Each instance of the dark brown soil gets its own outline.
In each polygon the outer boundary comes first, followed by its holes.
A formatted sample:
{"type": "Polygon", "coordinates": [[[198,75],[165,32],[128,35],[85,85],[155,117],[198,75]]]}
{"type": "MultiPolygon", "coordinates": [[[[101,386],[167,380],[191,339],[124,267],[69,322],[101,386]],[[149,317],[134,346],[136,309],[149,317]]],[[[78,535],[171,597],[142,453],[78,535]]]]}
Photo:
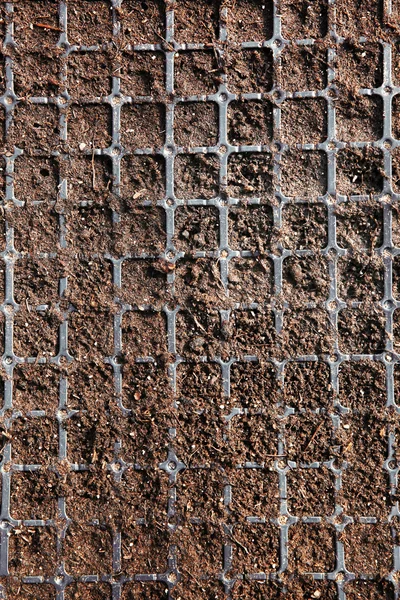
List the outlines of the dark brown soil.
{"type": "Polygon", "coordinates": [[[232,567],[234,572],[268,572],[276,569],[279,561],[278,555],[279,545],[279,532],[278,528],[269,524],[259,523],[236,524],[230,537],[233,548],[233,556],[232,567]]]}
{"type": "Polygon", "coordinates": [[[124,51],[121,56],[119,67],[115,70],[115,74],[120,77],[121,87],[121,91],[126,95],[133,97],[152,96],[161,96],[164,84],[164,58],[161,52],[143,52],[137,53],[124,51]]]}
{"type": "Polygon", "coordinates": [[[335,443],[334,434],[331,418],[325,415],[316,415],[310,412],[294,414],[284,421],[285,429],[286,451],[287,459],[301,463],[306,463],[323,462],[332,458],[335,454],[334,443],[335,443]]]}
{"type": "Polygon", "coordinates": [[[219,16],[218,11],[219,3],[212,0],[200,0],[194,15],[190,0],[180,0],[177,4],[174,15],[175,19],[174,23],[175,27],[175,38],[180,44],[185,43],[202,43],[213,42],[217,39],[219,31],[218,24],[219,16]]]}
{"type": "Polygon", "coordinates": [[[247,468],[232,470],[229,476],[229,482],[231,486],[231,502],[229,506],[232,519],[239,521],[243,516],[247,516],[263,518],[276,518],[279,511],[279,494],[277,490],[277,473],[271,468],[259,468],[253,469],[247,468]]]}
{"type": "Polygon", "coordinates": [[[222,472],[216,469],[187,469],[181,473],[177,483],[177,500],[176,507],[180,518],[185,520],[196,518],[216,522],[223,517],[224,511],[224,490],[225,478],[222,472]]]}
{"type": "Polygon", "coordinates": [[[281,57],[281,67],[277,73],[277,78],[279,86],[286,91],[290,92],[299,91],[316,91],[322,89],[326,86],[326,54],[324,50],[318,46],[306,47],[298,47],[291,45],[284,48],[281,57]]]}
{"type": "Polygon", "coordinates": [[[333,527],[322,523],[303,523],[299,522],[289,528],[289,548],[292,547],[292,553],[289,549],[289,560],[290,568],[300,573],[315,572],[328,572],[333,570],[335,566],[335,556],[334,552],[335,536],[335,531],[333,527]]]}
{"type": "Polygon", "coordinates": [[[253,252],[262,252],[269,248],[272,235],[272,207],[268,205],[261,205],[255,204],[233,207],[229,212],[229,234],[230,246],[236,250],[249,250],[253,252]]]}
{"type": "Polygon", "coordinates": [[[322,309],[300,308],[293,307],[285,311],[284,316],[284,326],[278,340],[281,351],[285,357],[293,357],[317,354],[321,354],[329,351],[332,341],[333,330],[326,311],[322,309]]]}
{"type": "Polygon", "coordinates": [[[311,143],[321,143],[326,139],[327,131],[327,114],[325,101],[321,99],[297,99],[293,100],[289,100],[282,104],[281,121],[281,138],[284,143],[291,145],[300,143],[304,144],[311,143]]]}
{"type": "Polygon", "coordinates": [[[326,154],[316,151],[311,151],[297,152],[289,151],[283,155],[281,163],[282,171],[282,191],[286,196],[305,197],[311,197],[325,194],[326,189],[327,167],[326,154]]]}
{"type": "Polygon", "coordinates": [[[287,585],[287,593],[285,597],[291,600],[295,600],[298,598],[304,598],[307,600],[313,600],[316,598],[322,598],[325,600],[337,600],[337,594],[335,582],[329,581],[314,580],[311,576],[306,575],[302,576],[295,575],[291,576],[287,585]]]}
{"type": "Polygon", "coordinates": [[[365,254],[358,254],[351,257],[340,260],[338,264],[338,293],[340,297],[347,301],[380,300],[383,296],[383,263],[375,257],[366,257],[365,254]]]}
{"type": "Polygon", "coordinates": [[[347,248],[352,248],[359,250],[364,249],[370,251],[376,247],[381,246],[383,238],[383,219],[382,206],[373,201],[351,202],[352,201],[337,205],[336,211],[337,227],[337,240],[340,247],[347,248]]]}
{"type": "Polygon", "coordinates": [[[6,592],[13,598],[20,600],[36,600],[38,597],[41,600],[54,600],[54,586],[47,584],[21,584],[21,581],[16,577],[10,577],[5,586],[6,592]]]}
{"type": "Polygon", "coordinates": [[[65,565],[69,572],[75,576],[79,576],[88,573],[93,574],[107,573],[111,571],[112,563],[112,541],[110,533],[105,527],[95,525],[87,526],[72,525],[68,529],[65,537],[64,546],[64,555],[65,565]]]}
{"type": "Polygon", "coordinates": [[[11,483],[11,494],[10,499],[11,507],[10,511],[14,519],[29,520],[47,520],[56,518],[57,498],[59,491],[57,484],[57,479],[53,473],[37,471],[33,472],[13,473],[11,483]]]}
{"type": "Polygon", "coordinates": [[[218,114],[217,105],[213,103],[205,103],[188,102],[177,104],[174,112],[175,142],[178,146],[189,147],[212,146],[216,145],[218,138],[218,114]]]}
{"type": "Polygon", "coordinates": [[[72,585],[67,587],[64,596],[66,600],[79,600],[82,598],[88,598],[91,600],[106,600],[110,597],[111,591],[111,587],[109,584],[101,583],[73,583],[72,585]]]}
{"type": "Polygon", "coordinates": [[[226,1],[222,4],[228,6],[228,15],[227,26],[228,38],[230,42],[257,41],[268,39],[272,36],[273,27],[272,21],[273,7],[271,0],[244,0],[241,2],[233,2],[226,1]]]}
{"type": "Polygon", "coordinates": [[[177,157],[175,161],[175,193],[177,197],[188,200],[197,198],[206,199],[210,199],[218,194],[218,169],[219,165],[216,157],[211,154],[206,155],[192,154],[182,154],[177,157]]]}
{"type": "Polygon", "coordinates": [[[373,600],[384,599],[389,600],[394,597],[394,591],[391,583],[384,581],[373,581],[357,580],[350,582],[345,586],[346,597],[350,600],[362,599],[369,600],[373,600]]]}
{"type": "Polygon", "coordinates": [[[108,96],[111,92],[111,82],[112,64],[108,55],[91,52],[82,52],[80,53],[73,53],[69,55],[67,63],[68,83],[68,91],[73,100],[75,100],[83,97],[92,99],[103,96],[108,96]]]}
{"type": "Polygon", "coordinates": [[[292,304],[310,301],[321,302],[327,299],[329,292],[329,281],[328,266],[323,257],[302,257],[292,256],[285,259],[282,270],[283,280],[283,295],[289,298],[292,304]]]}
{"type": "Polygon", "coordinates": [[[239,145],[263,145],[269,143],[272,138],[272,106],[270,102],[266,101],[255,101],[237,100],[229,103],[228,112],[229,140],[232,144],[239,145]]]}
{"type": "Polygon", "coordinates": [[[154,201],[164,196],[165,192],[165,165],[163,159],[157,156],[125,156],[121,164],[121,194],[124,200],[131,206],[140,206],[146,200],[154,201]]]}
{"type": "Polygon", "coordinates": [[[11,144],[19,147],[29,154],[33,154],[37,153],[47,155],[59,146],[59,114],[57,109],[54,105],[48,104],[46,105],[30,104],[22,102],[16,107],[12,125],[9,131],[9,139],[11,144]]]}
{"type": "Polygon", "coordinates": [[[264,407],[264,399],[268,397],[270,404],[276,398],[277,388],[276,374],[274,369],[271,364],[260,362],[255,362],[236,362],[232,365],[230,375],[230,397],[229,402],[233,407],[250,408],[253,410],[258,410],[264,407]]]}
{"type": "Polygon", "coordinates": [[[158,148],[164,143],[165,121],[165,110],[162,104],[142,104],[138,105],[127,104],[122,107],[121,116],[121,131],[122,129],[121,141],[122,145],[129,150],[135,150],[139,148],[158,148]],[[142,126],[147,123],[147,127],[142,126]]]}
{"type": "Polygon", "coordinates": [[[95,0],[94,2],[86,0],[82,3],[77,0],[73,0],[69,3],[68,18],[68,26],[67,33],[69,42],[72,44],[91,46],[98,44],[100,45],[106,43],[111,40],[112,34],[112,23],[110,5],[107,0],[95,0]]]}
{"type": "Polygon", "coordinates": [[[51,51],[44,51],[26,52],[24,49],[20,51],[16,51],[13,57],[14,61],[14,89],[16,94],[20,97],[34,96],[39,97],[49,97],[56,96],[62,88],[60,76],[62,65],[60,58],[61,52],[58,48],[51,51]]]}
{"type": "Polygon", "coordinates": [[[302,517],[323,516],[329,516],[333,514],[335,506],[334,491],[334,480],[332,474],[324,466],[317,469],[291,469],[287,476],[288,496],[288,510],[294,516],[302,517]]]}
{"type": "Polygon", "coordinates": [[[342,405],[353,410],[368,410],[370,406],[374,406],[378,411],[383,413],[386,401],[386,371],[383,365],[377,362],[367,361],[361,361],[356,363],[345,362],[340,365],[339,374],[339,399],[342,405]]]}
{"type": "Polygon", "coordinates": [[[109,106],[105,105],[89,105],[81,106],[76,104],[72,104],[66,115],[67,127],[67,142],[71,149],[81,149],[82,146],[87,149],[98,148],[105,148],[109,146],[111,142],[111,111],[109,106]]]}
{"type": "Polygon", "coordinates": [[[321,362],[291,362],[286,365],[284,375],[284,400],[287,405],[299,410],[304,409],[314,410],[318,408],[327,408],[331,406],[333,394],[330,383],[330,374],[328,365],[321,362]]]}
{"type": "Polygon", "coordinates": [[[295,250],[310,249],[321,249],[327,245],[327,211],[324,205],[316,203],[307,203],[295,204],[291,203],[284,206],[283,211],[283,228],[281,232],[282,238],[282,242],[286,248],[295,250]]]}
{"type": "Polygon", "coordinates": [[[232,49],[228,58],[228,88],[234,93],[249,93],[257,91],[265,93],[271,90],[273,82],[272,75],[272,54],[270,49],[257,50],[249,49],[240,50],[236,49],[232,49]]]}
{"type": "Polygon", "coordinates": [[[382,113],[383,109],[382,99],[377,96],[366,96],[356,95],[355,97],[347,98],[340,98],[336,105],[337,138],[344,142],[352,142],[356,141],[371,142],[381,138],[383,131],[382,113]]]}
{"type": "Polygon", "coordinates": [[[344,531],[343,535],[343,539],[346,556],[346,565],[349,570],[357,574],[380,574],[382,576],[392,569],[392,554],[390,529],[388,525],[354,524],[349,524],[344,531]],[[352,543],[357,540],[357,544],[352,543]],[[348,542],[351,538],[352,542],[348,542]]]}
{"type": "Polygon", "coordinates": [[[282,32],[284,37],[289,40],[311,38],[320,38],[326,35],[327,31],[327,4],[321,0],[317,0],[311,3],[305,2],[294,2],[291,0],[284,0],[281,5],[282,24],[283,22],[282,32]]]}
{"type": "MultiPolygon", "coordinates": [[[[383,133],[383,101],[374,91],[384,83],[382,41],[392,46],[393,84],[399,83],[397,3],[390,18],[382,2],[336,0],[334,8],[323,1],[284,0],[274,7],[270,0],[125,1],[112,8],[110,0],[67,0],[67,54],[58,46],[61,30],[56,0],[18,0],[12,7],[0,7],[0,36],[9,22],[17,45],[4,45],[0,63],[0,93],[6,89],[5,57],[11,56],[17,105],[10,113],[7,135],[2,111],[0,191],[6,195],[5,160],[18,148],[6,181],[18,202],[5,204],[0,219],[2,252],[12,241],[18,254],[7,254],[17,309],[4,328],[8,307],[1,309],[0,354],[6,335],[21,362],[2,381],[12,377],[12,408],[3,415],[1,456],[11,443],[10,484],[10,514],[13,519],[9,539],[9,576],[2,581],[8,599],[55,600],[56,590],[47,583],[62,563],[72,579],[64,593],[66,600],[110,600],[112,580],[122,577],[121,600],[173,598],[183,600],[245,600],[337,598],[337,584],[325,575],[336,571],[336,540],[343,541],[346,567],[355,577],[343,583],[347,598],[394,598],[392,584],[384,579],[392,572],[396,531],[388,522],[399,496],[384,464],[397,468],[399,418],[386,405],[391,373],[379,356],[388,341],[382,308],[384,259],[376,250],[383,245],[383,200],[377,201],[385,176],[382,150],[371,146],[383,133]],[[327,137],[327,57],[333,47],[336,133],[336,190],[332,190],[338,246],[347,251],[332,262],[324,253],[328,240],[328,208],[317,198],[326,193],[329,154],[319,146],[327,137]],[[211,97],[225,81],[228,92],[227,136],[235,151],[219,146],[224,97],[211,97]],[[336,330],[325,307],[335,275],[341,301],[336,330]],[[266,47],[273,33],[273,10],[282,23],[283,46],[266,47]],[[62,320],[68,320],[66,343],[72,362],[58,357],[62,320]],[[170,595],[160,576],[176,565],[180,576],[170,595]],[[118,76],[123,97],[119,121],[118,100],[106,101],[118,76]],[[172,187],[179,204],[168,215],[162,205],[172,187]],[[281,530],[285,501],[291,520],[287,546],[281,530]],[[163,147],[171,120],[176,157],[163,147]],[[165,52],[173,51],[173,89],[167,76],[165,52]],[[329,520],[341,510],[345,518],[343,533],[329,520]],[[109,150],[118,126],[123,152],[109,150]],[[63,109],[55,99],[66,90],[72,101],[63,109]],[[165,252],[167,240],[181,255],[176,262],[165,252]],[[336,339],[341,353],[336,385],[334,360],[336,339]],[[64,498],[68,523],[59,521],[60,498],[64,498]],[[121,537],[121,569],[113,570],[118,552],[118,533],[121,537]],[[346,40],[333,43],[328,34],[333,28],[346,40]],[[173,451],[179,461],[175,479],[161,464],[174,471],[173,451]],[[224,235],[230,250],[226,282],[224,235]],[[222,586],[221,575],[234,582],[231,592],[222,586]],[[67,277],[67,288],[62,298],[60,282],[67,277]],[[30,576],[42,577],[39,584],[25,580],[30,576]],[[65,122],[67,139],[59,138],[65,122]],[[355,354],[377,354],[360,360],[355,354]],[[280,562],[287,552],[288,568],[280,562]],[[367,142],[361,149],[350,143],[367,142]]],[[[391,149],[393,191],[400,191],[399,150],[391,149]]],[[[393,245],[400,247],[399,212],[395,201],[392,210],[393,245]]],[[[400,140],[399,97],[393,99],[392,134],[400,140]]],[[[393,348],[400,349],[400,310],[393,315],[393,348]]],[[[393,258],[394,298],[400,295],[398,256],[393,258]]],[[[399,406],[400,370],[394,358],[394,400],[399,406]]],[[[4,298],[4,264],[0,292],[4,298]]]]}
{"type": "Polygon", "coordinates": [[[339,342],[342,352],[352,354],[352,353],[363,354],[373,354],[382,352],[385,345],[385,339],[384,320],[382,314],[376,309],[367,305],[360,308],[345,308],[339,313],[338,324],[339,342]]]}
{"type": "Polygon", "coordinates": [[[192,254],[197,251],[204,251],[217,250],[219,243],[219,214],[218,210],[212,207],[198,207],[191,206],[187,207],[179,207],[175,213],[175,234],[176,239],[175,244],[177,250],[185,252],[185,254],[192,254]]]}
{"type": "Polygon", "coordinates": [[[168,588],[162,583],[148,582],[144,583],[140,582],[132,582],[124,585],[121,598],[124,600],[166,600],[168,596],[167,592],[168,588]]]}
{"type": "Polygon", "coordinates": [[[337,158],[337,189],[340,194],[349,195],[363,195],[376,194],[381,192],[383,183],[383,161],[381,152],[374,148],[366,147],[362,149],[346,149],[339,152],[337,158]]]}
{"type": "Polygon", "coordinates": [[[49,414],[53,414],[57,409],[59,405],[59,389],[61,372],[56,368],[49,366],[38,365],[32,366],[25,365],[14,369],[14,391],[13,404],[16,409],[24,412],[32,410],[45,410],[49,414]]]}
{"type": "Polygon", "coordinates": [[[271,155],[267,153],[263,154],[256,153],[232,154],[228,163],[228,194],[236,198],[245,197],[260,197],[264,200],[268,198],[272,191],[272,166],[271,155]]]}
{"type": "Polygon", "coordinates": [[[9,543],[9,550],[10,554],[9,569],[11,575],[19,575],[22,571],[28,576],[40,576],[49,577],[53,575],[54,571],[54,565],[57,561],[56,544],[56,532],[54,528],[48,527],[31,527],[19,526],[11,531],[9,543]]]}
{"type": "Polygon", "coordinates": [[[160,0],[148,0],[139,4],[133,0],[126,0],[121,7],[119,11],[119,16],[121,24],[121,36],[124,42],[132,44],[152,44],[159,43],[165,34],[164,28],[165,18],[165,10],[164,3],[160,0]]]}
{"type": "Polygon", "coordinates": [[[175,91],[178,96],[186,97],[187,96],[212,94],[216,92],[219,83],[218,70],[218,64],[213,52],[205,51],[185,51],[175,55],[175,91]]]}
{"type": "MultiPolygon", "coordinates": [[[[129,199],[122,203],[119,216],[120,218],[119,222],[113,224],[114,234],[113,238],[114,246],[114,251],[122,256],[129,253],[140,255],[143,253],[153,254],[157,255],[162,251],[165,245],[166,234],[165,229],[165,211],[159,208],[132,206],[129,199]],[[142,237],[143,230],[146,235],[142,237]]],[[[153,262],[155,276],[159,278],[166,275],[161,262],[153,262]]],[[[125,269],[131,270],[128,265],[132,265],[134,263],[125,263],[125,269]]],[[[124,281],[126,286],[129,281],[124,281]]]]}

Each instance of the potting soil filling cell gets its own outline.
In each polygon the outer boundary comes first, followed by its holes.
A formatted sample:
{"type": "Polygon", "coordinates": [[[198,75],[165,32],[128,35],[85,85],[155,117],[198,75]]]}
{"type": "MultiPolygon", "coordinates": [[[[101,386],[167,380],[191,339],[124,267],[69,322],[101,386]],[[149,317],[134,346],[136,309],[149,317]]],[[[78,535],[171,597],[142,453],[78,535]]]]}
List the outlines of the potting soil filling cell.
{"type": "Polygon", "coordinates": [[[17,0],[0,5],[0,190],[1,444],[0,597],[9,600],[150,600],[399,599],[400,526],[397,488],[400,420],[400,0],[145,0],[17,0]]]}

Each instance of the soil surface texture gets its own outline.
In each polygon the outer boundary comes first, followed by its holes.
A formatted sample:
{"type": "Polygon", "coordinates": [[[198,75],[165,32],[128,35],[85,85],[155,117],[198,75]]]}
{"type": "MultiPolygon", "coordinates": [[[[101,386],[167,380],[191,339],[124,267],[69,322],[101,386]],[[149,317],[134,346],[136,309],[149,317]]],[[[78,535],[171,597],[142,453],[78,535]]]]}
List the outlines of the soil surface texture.
{"type": "Polygon", "coordinates": [[[0,474],[0,597],[6,600],[335,600],[397,599],[400,595],[398,563],[400,516],[397,487],[400,453],[400,3],[375,0],[120,0],[11,0],[0,4],[0,343],[1,349],[0,474]]]}

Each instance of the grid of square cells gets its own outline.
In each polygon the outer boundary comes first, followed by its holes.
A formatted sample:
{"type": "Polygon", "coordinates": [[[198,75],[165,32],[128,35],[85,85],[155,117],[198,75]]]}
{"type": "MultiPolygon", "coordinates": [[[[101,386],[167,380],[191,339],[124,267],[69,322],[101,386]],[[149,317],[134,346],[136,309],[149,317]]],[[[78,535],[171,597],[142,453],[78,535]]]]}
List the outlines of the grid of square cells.
{"type": "Polygon", "coordinates": [[[1,328],[2,359],[0,567],[0,598],[62,600],[200,599],[399,598],[399,568],[397,474],[400,367],[399,228],[400,65],[396,31],[399,2],[332,0],[309,3],[263,0],[20,0],[0,6],[2,44],[0,89],[1,151],[1,328]]]}

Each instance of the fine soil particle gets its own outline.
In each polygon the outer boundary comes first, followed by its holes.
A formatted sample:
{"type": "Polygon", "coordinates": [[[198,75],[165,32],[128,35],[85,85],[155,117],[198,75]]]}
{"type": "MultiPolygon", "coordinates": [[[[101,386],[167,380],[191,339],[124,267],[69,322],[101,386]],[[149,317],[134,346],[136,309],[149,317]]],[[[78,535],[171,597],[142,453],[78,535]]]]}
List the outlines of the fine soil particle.
{"type": "Polygon", "coordinates": [[[57,495],[59,491],[57,484],[57,479],[54,474],[42,471],[31,472],[13,473],[11,481],[10,512],[14,519],[23,520],[45,520],[54,519],[56,515],[57,499],[57,495]]]}
{"type": "Polygon", "coordinates": [[[272,263],[269,259],[235,258],[230,261],[229,270],[229,295],[232,300],[247,305],[262,299],[266,300],[271,296],[273,288],[272,284],[273,280],[273,270],[272,263]]]}
{"type": "Polygon", "coordinates": [[[119,12],[120,26],[120,35],[124,42],[134,45],[139,44],[155,44],[160,42],[165,36],[165,8],[163,0],[148,0],[145,2],[138,3],[133,0],[124,0],[119,12]]]}
{"type": "Polygon", "coordinates": [[[138,206],[143,204],[143,201],[155,201],[163,197],[165,192],[165,164],[162,158],[158,156],[134,156],[130,155],[123,158],[121,165],[121,195],[124,201],[128,202],[130,206],[138,206]]]}
{"type": "Polygon", "coordinates": [[[175,192],[176,196],[184,200],[195,199],[209,199],[218,194],[219,168],[218,161],[215,155],[211,154],[204,155],[194,154],[180,154],[175,161],[175,192]]]}
{"type": "Polygon", "coordinates": [[[332,391],[330,383],[330,374],[328,365],[321,362],[313,362],[306,361],[302,362],[291,362],[287,363],[284,373],[284,387],[283,396],[286,404],[298,410],[306,409],[315,410],[318,408],[327,408],[331,406],[332,400],[332,391]]]}
{"type": "Polygon", "coordinates": [[[322,195],[326,192],[327,166],[326,154],[316,151],[310,151],[298,152],[288,151],[282,157],[281,163],[282,171],[282,191],[286,196],[309,197],[322,195]]]}
{"type": "Polygon", "coordinates": [[[11,575],[19,575],[22,571],[29,576],[39,576],[50,577],[54,572],[54,565],[57,559],[56,544],[56,533],[55,529],[47,526],[33,527],[19,526],[12,530],[9,541],[9,550],[10,554],[9,569],[11,575]]]}
{"type": "Polygon", "coordinates": [[[272,18],[273,12],[273,3],[269,0],[244,0],[240,2],[230,2],[229,0],[222,3],[228,8],[227,29],[228,39],[230,42],[239,43],[246,41],[253,41],[257,42],[269,39],[272,35],[273,29],[273,22],[272,18]]]}
{"type": "Polygon", "coordinates": [[[280,233],[282,237],[282,242],[286,248],[294,250],[315,249],[321,249],[325,247],[327,243],[327,210],[323,204],[303,202],[294,204],[292,203],[286,204],[283,208],[282,216],[283,220],[283,228],[280,233]]]}
{"type": "Polygon", "coordinates": [[[133,97],[157,97],[162,95],[164,84],[164,58],[161,52],[140,52],[126,51],[122,53],[119,67],[115,70],[115,74],[120,77],[121,86],[121,90],[125,95],[133,97]]]}
{"type": "Polygon", "coordinates": [[[49,414],[53,414],[58,407],[59,403],[59,390],[61,373],[58,369],[53,367],[40,365],[34,366],[24,365],[14,370],[14,393],[13,404],[16,409],[25,412],[33,410],[45,410],[49,414]]]}
{"type": "Polygon", "coordinates": [[[273,86],[272,71],[272,53],[270,49],[257,50],[249,49],[240,50],[236,49],[232,49],[228,57],[228,86],[231,91],[236,94],[245,93],[251,93],[257,91],[264,93],[269,92],[273,86]]]}
{"type": "Polygon", "coordinates": [[[216,145],[218,137],[218,112],[216,103],[206,103],[186,102],[177,104],[174,112],[175,142],[178,146],[187,147],[199,147],[212,146],[216,145]]]}
{"type": "Polygon", "coordinates": [[[283,35],[287,40],[313,38],[321,38],[325,36],[327,32],[327,4],[321,0],[317,0],[311,3],[305,2],[294,2],[291,0],[284,0],[281,5],[281,12],[283,25],[282,30],[283,35]]]}
{"type": "Polygon", "coordinates": [[[326,54],[323,49],[317,46],[308,47],[304,46],[297,47],[289,44],[282,52],[280,69],[278,69],[277,76],[279,87],[284,90],[289,92],[300,91],[316,91],[325,88],[326,84],[326,54]]]}
{"type": "Polygon", "coordinates": [[[190,0],[179,0],[176,3],[174,16],[175,34],[176,41],[181,44],[186,43],[201,43],[214,42],[218,36],[218,23],[219,17],[218,13],[219,3],[212,0],[200,0],[194,14],[190,0]]]}
{"type": "Polygon", "coordinates": [[[125,584],[123,587],[121,599],[124,600],[167,600],[168,596],[168,589],[165,584],[152,582],[131,582],[125,584]]]}
{"type": "Polygon", "coordinates": [[[346,249],[363,250],[371,251],[375,248],[381,246],[383,239],[383,213],[381,204],[367,200],[367,201],[358,202],[350,201],[339,204],[336,209],[337,239],[339,246],[346,249]]]}
{"type": "Polygon", "coordinates": [[[383,125],[382,116],[383,108],[382,99],[377,96],[365,96],[357,95],[351,98],[341,97],[336,104],[336,113],[337,133],[338,139],[344,142],[352,142],[356,141],[367,142],[372,142],[381,138],[383,131],[383,125]]]}
{"type": "Polygon", "coordinates": [[[231,518],[235,521],[243,520],[243,517],[276,518],[279,511],[279,495],[277,485],[278,474],[271,468],[240,468],[231,471],[229,477],[229,483],[231,487],[231,501],[229,505],[229,509],[231,513],[231,518]]]}
{"type": "Polygon", "coordinates": [[[105,53],[100,54],[92,52],[77,52],[69,55],[67,65],[68,91],[72,99],[76,100],[83,97],[92,99],[111,94],[111,79],[112,67],[109,55],[105,53]]]}
{"type": "Polygon", "coordinates": [[[271,103],[267,101],[255,101],[237,100],[230,103],[228,107],[228,128],[229,126],[228,136],[231,143],[235,145],[265,145],[271,141],[272,137],[272,120],[273,116],[271,103]]]}
{"type": "Polygon", "coordinates": [[[268,205],[250,204],[241,206],[233,207],[229,212],[229,236],[230,246],[236,250],[249,250],[253,252],[261,252],[265,251],[269,248],[272,236],[272,229],[273,225],[272,218],[272,207],[268,205]]]}
{"type": "Polygon", "coordinates": [[[334,487],[334,480],[332,474],[324,466],[317,469],[311,468],[307,469],[301,468],[295,469],[291,469],[287,476],[288,496],[288,510],[294,516],[302,517],[323,516],[329,516],[333,514],[335,506],[334,487]]]}
{"type": "Polygon", "coordinates": [[[347,195],[365,195],[376,194],[381,192],[383,184],[383,161],[381,152],[375,148],[365,147],[361,149],[345,149],[339,152],[337,158],[337,189],[340,194],[347,195]]]}
{"type": "Polygon", "coordinates": [[[127,104],[122,107],[121,116],[121,130],[122,128],[121,142],[126,149],[131,150],[135,150],[139,148],[158,148],[164,143],[165,121],[165,110],[163,106],[159,104],[142,104],[138,105],[127,104]]]}
{"type": "Polygon", "coordinates": [[[297,99],[293,100],[288,100],[282,104],[281,113],[281,138],[284,143],[291,145],[300,143],[305,144],[313,143],[314,144],[322,143],[326,139],[327,131],[327,117],[326,104],[324,100],[316,99],[297,99]]]}
{"type": "Polygon", "coordinates": [[[67,33],[69,43],[85,46],[101,45],[111,40],[112,34],[112,19],[110,3],[106,0],[97,0],[93,1],[85,0],[81,2],[73,0],[68,5],[68,24],[67,33]]]}
{"type": "Polygon", "coordinates": [[[61,89],[61,85],[60,72],[62,67],[60,57],[61,51],[56,49],[54,51],[36,52],[26,52],[25,49],[18,52],[18,49],[13,56],[14,62],[14,89],[16,94],[21,97],[33,96],[36,97],[55,97],[61,89]]]}
{"type": "Polygon", "coordinates": [[[228,164],[228,194],[233,197],[237,198],[250,197],[260,197],[265,200],[272,191],[272,162],[270,153],[238,153],[230,156],[228,164]]]}
{"type": "Polygon", "coordinates": [[[187,254],[192,254],[197,251],[208,251],[217,249],[219,240],[219,214],[217,209],[210,207],[198,207],[190,206],[188,207],[178,207],[175,213],[175,219],[176,249],[187,254]]]}
{"type": "Polygon", "coordinates": [[[327,299],[329,292],[329,284],[328,267],[325,261],[322,257],[305,257],[291,256],[286,259],[283,264],[282,274],[283,278],[283,294],[291,299],[291,303],[295,304],[310,301],[321,302],[327,299]]]}
{"type": "Polygon", "coordinates": [[[291,547],[291,553],[289,549],[289,561],[291,568],[297,572],[301,573],[312,572],[328,572],[333,570],[335,566],[335,557],[333,549],[335,542],[335,531],[333,527],[322,523],[305,523],[299,522],[289,528],[289,548],[291,547]]]}
{"type": "Polygon", "coordinates": [[[364,598],[367,600],[375,600],[382,599],[389,600],[394,597],[394,592],[393,585],[386,581],[367,581],[359,579],[355,579],[354,581],[350,582],[345,586],[346,598],[349,600],[356,600],[360,598],[364,598]]]}
{"type": "Polygon", "coordinates": [[[233,549],[233,555],[232,566],[233,572],[239,573],[254,572],[268,572],[276,569],[279,561],[278,555],[279,545],[279,529],[275,526],[269,524],[259,523],[246,523],[234,525],[230,539],[233,549]]]}
{"type": "Polygon", "coordinates": [[[341,363],[339,370],[339,400],[344,407],[354,410],[368,410],[370,406],[374,406],[378,411],[383,413],[386,401],[386,371],[383,365],[377,362],[367,361],[361,361],[356,363],[348,362],[341,363]]]}
{"type": "Polygon", "coordinates": [[[109,584],[101,583],[71,583],[73,584],[67,587],[64,596],[65,600],[78,600],[87,598],[91,600],[109,600],[111,593],[111,587],[109,584]]]}
{"type": "Polygon", "coordinates": [[[376,354],[382,352],[385,346],[385,338],[384,319],[381,313],[377,309],[369,307],[368,304],[360,308],[346,308],[339,312],[338,320],[339,345],[343,353],[356,354],[376,354]]]}
{"type": "Polygon", "coordinates": [[[177,367],[176,378],[177,398],[179,398],[179,402],[189,403],[196,409],[202,409],[211,405],[216,407],[223,402],[222,395],[220,367],[216,364],[204,363],[199,364],[193,363],[183,363],[177,367]],[[187,393],[190,389],[190,394],[187,393]]]}
{"type": "Polygon", "coordinates": [[[218,84],[218,65],[214,53],[206,51],[184,51],[175,56],[175,90],[177,95],[184,97],[188,96],[214,94],[217,90],[218,84]]]}
{"type": "Polygon", "coordinates": [[[359,301],[368,300],[378,300],[382,298],[383,294],[383,263],[375,257],[366,257],[365,254],[360,254],[338,261],[338,295],[347,302],[353,300],[359,301]]]}
{"type": "Polygon", "coordinates": [[[277,387],[276,375],[275,370],[271,364],[262,362],[247,361],[245,362],[236,362],[231,366],[230,377],[230,395],[229,404],[235,407],[246,408],[258,410],[263,407],[265,397],[272,404],[275,399],[276,401],[277,387]]]}
{"type": "Polygon", "coordinates": [[[349,524],[344,531],[343,536],[346,566],[349,570],[357,575],[364,574],[378,574],[382,576],[388,573],[392,568],[392,558],[391,535],[389,525],[358,524],[349,524]],[[353,540],[357,540],[358,544],[353,544],[353,540]]]}

